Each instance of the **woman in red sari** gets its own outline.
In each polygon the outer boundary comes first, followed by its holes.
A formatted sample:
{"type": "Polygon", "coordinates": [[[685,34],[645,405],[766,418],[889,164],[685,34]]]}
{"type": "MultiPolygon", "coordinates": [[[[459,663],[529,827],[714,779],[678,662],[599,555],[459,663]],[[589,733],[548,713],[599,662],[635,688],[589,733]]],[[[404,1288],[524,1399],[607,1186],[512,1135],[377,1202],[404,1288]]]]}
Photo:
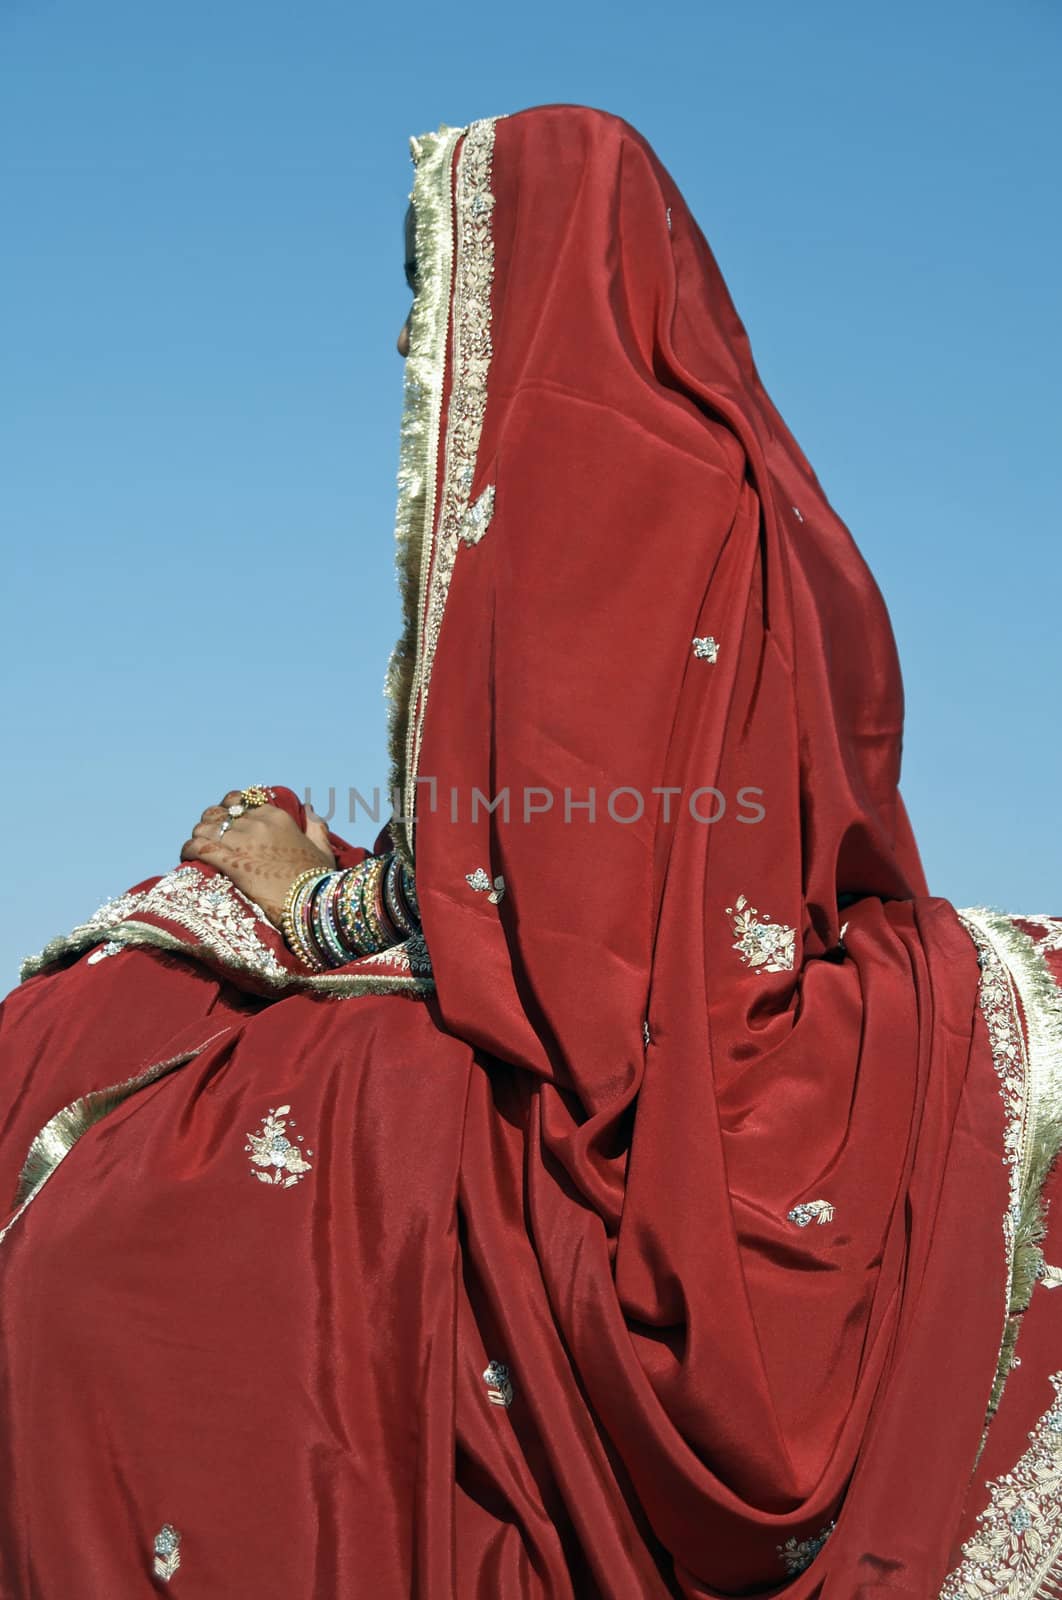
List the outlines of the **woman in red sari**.
{"type": "Polygon", "coordinates": [[[888,618],[870,574],[765,392],[712,255],[670,178],[636,132],[602,112],[552,106],[415,140],[415,302],[410,320],[397,539],[406,624],[389,672],[395,816],[368,852],[337,841],[282,788],[235,791],[202,816],[174,872],[136,887],[31,962],[0,1029],[0,1179],[11,1205],[0,1236],[2,1600],[143,1595],[618,1600],[759,1594],[840,1600],[1062,1595],[1062,1374],[1053,1371],[1062,1327],[1044,1208],[1062,1123],[1062,922],[954,907],[929,895],[898,791],[903,694],[888,618]]]}

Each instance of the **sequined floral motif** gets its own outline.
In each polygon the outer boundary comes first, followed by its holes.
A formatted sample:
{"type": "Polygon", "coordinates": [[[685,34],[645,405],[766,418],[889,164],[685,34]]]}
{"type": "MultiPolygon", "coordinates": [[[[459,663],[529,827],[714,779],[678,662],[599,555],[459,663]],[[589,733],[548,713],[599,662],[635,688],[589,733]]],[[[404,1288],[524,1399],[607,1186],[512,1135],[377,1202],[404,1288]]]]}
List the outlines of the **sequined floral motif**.
{"type": "Polygon", "coordinates": [[[472,889],[478,892],[488,892],[488,900],[493,904],[499,904],[504,895],[505,891],[505,881],[502,875],[495,876],[493,883],[484,868],[480,867],[466,875],[466,880],[472,889]]]}
{"type": "Polygon", "coordinates": [[[491,484],[483,492],[468,508],[462,516],[459,529],[459,537],[467,545],[476,545],[489,527],[493,515],[495,500],[495,487],[491,484]]]}
{"type": "Polygon", "coordinates": [[[939,1600],[1029,1600],[1062,1592],[1062,1371],[1049,1377],[1056,1394],[1052,1405],[1029,1436],[1030,1446],[1011,1472],[988,1484],[989,1504],[977,1517],[978,1528],[962,1548],[962,1563],[947,1577],[939,1600]]]}
{"type": "Polygon", "coordinates": [[[778,1547],[778,1554],[787,1575],[791,1577],[803,1573],[820,1553],[836,1524],[832,1521],[816,1535],[799,1541],[794,1536],[778,1547]]]}
{"type": "Polygon", "coordinates": [[[295,1126],[295,1119],[290,1116],[291,1106],[284,1105],[270,1109],[259,1132],[246,1135],[249,1141],[244,1150],[250,1155],[252,1175],[261,1182],[275,1186],[291,1187],[301,1181],[313,1164],[304,1158],[313,1154],[312,1149],[302,1150],[303,1136],[299,1134],[293,1143],[287,1136],[287,1126],[295,1126]]]}
{"type": "Polygon", "coordinates": [[[505,1363],[491,1360],[483,1374],[484,1381],[487,1387],[487,1396],[490,1403],[507,1409],[511,1406],[514,1397],[509,1368],[505,1363]]]}
{"type": "Polygon", "coordinates": [[[1062,1286],[1062,1269],[1049,1265],[1046,1261],[1041,1260],[1038,1267],[1037,1276],[1039,1282],[1047,1289],[1052,1289],[1062,1286]]]}
{"type": "Polygon", "coordinates": [[[779,925],[770,921],[767,913],[761,913],[747,902],[747,896],[739,895],[734,907],[726,907],[726,913],[733,918],[733,930],[737,937],[733,946],[739,953],[743,963],[762,972],[777,972],[793,969],[795,955],[795,931],[788,925],[779,925]]]}
{"type": "Polygon", "coordinates": [[[160,1579],[167,1581],[174,1576],[181,1563],[180,1547],[181,1535],[171,1524],[166,1523],[154,1537],[154,1573],[160,1579]]]}
{"type": "Polygon", "coordinates": [[[711,635],[700,637],[694,637],[692,643],[693,653],[696,658],[704,660],[714,664],[718,659],[719,647],[717,640],[711,635]]]}
{"type": "Polygon", "coordinates": [[[834,1206],[828,1201],[820,1199],[795,1205],[788,1213],[788,1220],[802,1229],[813,1222],[824,1225],[832,1221],[835,1214],[834,1206]]]}

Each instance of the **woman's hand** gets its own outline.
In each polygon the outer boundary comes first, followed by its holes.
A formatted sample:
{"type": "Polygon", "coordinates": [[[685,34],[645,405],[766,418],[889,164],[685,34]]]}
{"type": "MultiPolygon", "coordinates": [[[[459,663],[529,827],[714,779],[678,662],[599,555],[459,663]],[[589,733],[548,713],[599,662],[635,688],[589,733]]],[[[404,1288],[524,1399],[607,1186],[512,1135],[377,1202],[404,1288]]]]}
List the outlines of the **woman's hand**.
{"type": "Polygon", "coordinates": [[[289,890],[297,875],[314,866],[325,872],[336,866],[325,823],[308,808],[306,832],[302,831],[288,813],[272,805],[256,806],[231,819],[227,807],[241,803],[240,791],[227,793],[221,805],[208,807],[181,850],[181,861],[199,860],[218,869],[263,910],[271,922],[279,929],[289,890]],[[227,820],[230,824],[221,836],[220,829],[227,820]]]}

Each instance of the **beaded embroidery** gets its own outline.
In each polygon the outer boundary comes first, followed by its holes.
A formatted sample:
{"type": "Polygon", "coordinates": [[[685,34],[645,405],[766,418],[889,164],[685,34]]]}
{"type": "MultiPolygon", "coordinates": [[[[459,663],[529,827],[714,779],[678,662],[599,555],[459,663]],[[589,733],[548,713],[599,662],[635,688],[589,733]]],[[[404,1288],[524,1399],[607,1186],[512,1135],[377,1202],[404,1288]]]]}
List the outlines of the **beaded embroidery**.
{"type": "Polygon", "coordinates": [[[1019,1021],[1012,980],[991,940],[980,924],[960,912],[960,918],[975,946],[980,972],[978,990],[979,1005],[987,1027],[993,1064],[1004,1109],[1003,1161],[1008,1170],[1008,1206],[1002,1221],[1005,1259],[1005,1296],[1004,1327],[1001,1350],[987,1414],[990,1420],[998,1408],[1011,1366],[1018,1325],[1012,1307],[1017,1232],[1022,1216],[1021,1154],[1025,1136],[1028,1101],[1028,1063],[1024,1035],[1019,1021]]]}
{"type": "Polygon", "coordinates": [[[1012,1471],[987,1484],[990,1504],[977,1517],[978,1529],[963,1545],[961,1564],[947,1577],[939,1600],[1029,1600],[1062,1592],[1062,1371],[1049,1376],[1055,1395],[1052,1405],[1029,1435],[1030,1446],[1012,1471]]]}
{"type": "Polygon", "coordinates": [[[778,1547],[778,1554],[788,1576],[793,1577],[805,1571],[819,1554],[836,1525],[832,1520],[816,1535],[800,1541],[793,1536],[778,1547]]]}
{"type": "Polygon", "coordinates": [[[478,892],[488,892],[488,900],[493,904],[499,904],[505,893],[505,883],[504,878],[501,874],[494,878],[493,884],[487,872],[481,867],[466,875],[466,880],[472,889],[478,892]]]}
{"type": "Polygon", "coordinates": [[[738,897],[734,907],[726,906],[726,914],[733,917],[733,931],[738,936],[733,946],[739,953],[743,964],[763,972],[777,972],[793,969],[795,955],[795,931],[788,925],[781,925],[770,922],[767,914],[748,904],[747,897],[743,894],[738,897]]]}
{"type": "MultiPolygon", "coordinates": [[[[454,564],[465,526],[487,401],[487,379],[493,351],[491,335],[491,292],[494,270],[492,216],[495,200],[490,188],[496,119],[483,119],[469,125],[459,157],[455,190],[455,234],[457,245],[454,273],[452,325],[452,385],[448,409],[444,475],[437,532],[433,546],[428,529],[421,558],[423,622],[410,698],[414,713],[409,720],[406,755],[407,815],[411,815],[430,681],[454,564]]],[[[475,537],[483,537],[494,498],[489,489],[477,504],[484,503],[483,522],[475,537]]]]}
{"type": "Polygon", "coordinates": [[[199,949],[221,963],[253,971],[275,981],[284,980],[285,972],[274,953],[259,935],[259,928],[273,929],[264,913],[225,876],[206,874],[188,863],[159,879],[154,885],[138,893],[129,893],[104,904],[86,922],[23,964],[23,979],[72,949],[98,944],[100,936],[111,934],[108,944],[123,943],[112,936],[119,931],[127,932],[127,943],[136,943],[144,931],[140,919],[147,915],[174,923],[192,935],[199,949]]]}
{"type": "MultiPolygon", "coordinates": [[[[463,514],[458,532],[459,538],[467,545],[476,545],[486,532],[492,519],[495,502],[495,487],[491,484],[463,514]]],[[[469,474],[469,487],[471,482],[471,474],[469,474]]]]}
{"type": "Polygon", "coordinates": [[[209,878],[192,866],[185,866],[159,880],[136,909],[138,917],[150,913],[175,922],[193,935],[197,942],[224,962],[249,967],[275,978],[283,978],[284,972],[274,953],[260,938],[257,930],[259,926],[272,928],[265,915],[245,897],[227,877],[220,875],[209,878]]]}
{"type": "Polygon", "coordinates": [[[305,1157],[314,1155],[312,1149],[302,1150],[303,1136],[298,1134],[294,1143],[287,1138],[287,1127],[295,1127],[296,1119],[290,1116],[290,1104],[270,1109],[258,1133],[248,1133],[245,1150],[250,1156],[252,1176],[264,1184],[289,1188],[300,1182],[313,1167],[305,1157]]]}
{"type": "Polygon", "coordinates": [[[483,1377],[487,1387],[487,1396],[490,1403],[507,1409],[511,1406],[514,1397],[514,1393],[508,1366],[504,1363],[492,1360],[484,1371],[483,1377]]]}
{"type": "Polygon", "coordinates": [[[154,1537],[154,1561],[153,1566],[155,1575],[166,1582],[175,1575],[181,1563],[180,1547],[181,1535],[171,1524],[166,1523],[154,1537]]]}
{"type": "Polygon", "coordinates": [[[432,972],[430,956],[423,933],[419,931],[410,935],[401,943],[363,958],[362,966],[391,966],[401,973],[409,973],[416,976],[429,977],[432,972]]]}
{"type": "Polygon", "coordinates": [[[795,1205],[787,1214],[788,1220],[801,1228],[805,1228],[813,1221],[820,1225],[825,1225],[833,1220],[836,1210],[830,1202],[821,1199],[795,1205]]]}
{"type": "Polygon", "coordinates": [[[696,658],[705,660],[713,664],[718,660],[719,646],[717,641],[714,637],[710,636],[694,637],[692,643],[693,653],[696,658]]]}

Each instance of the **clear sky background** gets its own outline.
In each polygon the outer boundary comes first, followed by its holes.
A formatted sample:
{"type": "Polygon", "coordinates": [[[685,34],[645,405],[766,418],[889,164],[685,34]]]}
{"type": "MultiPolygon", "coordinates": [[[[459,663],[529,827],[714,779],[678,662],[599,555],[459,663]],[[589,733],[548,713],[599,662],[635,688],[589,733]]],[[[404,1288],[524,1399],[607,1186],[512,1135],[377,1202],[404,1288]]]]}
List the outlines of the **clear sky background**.
{"type": "Polygon", "coordinates": [[[229,787],[260,781],[367,790],[386,781],[383,669],[399,624],[392,537],[402,370],[393,342],[406,312],[401,239],[411,133],[546,101],[583,101],[623,114],[644,132],[676,177],[721,261],[769,388],[869,559],[892,610],[909,698],[904,789],[933,889],[955,901],[1061,913],[1060,548],[1062,11],[1057,0],[654,4],[541,0],[530,6],[191,0],[0,0],[0,287],[3,747],[0,979],[13,982],[17,959],[135,880],[170,866],[201,809],[229,787]]]}

